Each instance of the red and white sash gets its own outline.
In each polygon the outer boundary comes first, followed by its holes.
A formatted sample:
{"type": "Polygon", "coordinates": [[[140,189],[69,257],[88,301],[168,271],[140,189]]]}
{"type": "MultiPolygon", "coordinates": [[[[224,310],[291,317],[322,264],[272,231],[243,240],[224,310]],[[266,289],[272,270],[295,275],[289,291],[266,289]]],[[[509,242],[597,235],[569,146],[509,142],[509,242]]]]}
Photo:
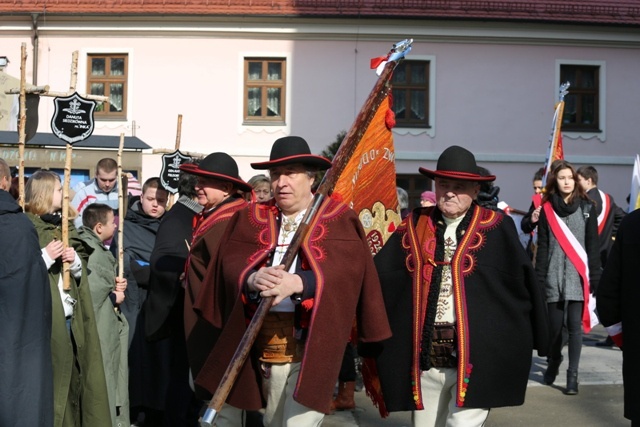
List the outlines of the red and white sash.
{"type": "Polygon", "coordinates": [[[610,196],[602,191],[598,189],[602,202],[602,208],[601,213],[597,216],[598,230],[598,235],[601,235],[604,229],[606,221],[609,215],[611,209],[610,196]]]}
{"type": "Polygon", "coordinates": [[[589,271],[587,254],[585,250],[565,223],[560,218],[553,209],[550,202],[545,202],[543,206],[550,228],[553,234],[566,256],[576,269],[582,279],[584,300],[583,313],[583,324],[584,332],[588,333],[592,327],[591,317],[593,316],[589,309],[590,288],[589,281],[589,271]]]}
{"type": "Polygon", "coordinates": [[[532,195],[532,201],[535,209],[542,205],[542,194],[538,193],[540,194],[536,194],[532,195]]]}

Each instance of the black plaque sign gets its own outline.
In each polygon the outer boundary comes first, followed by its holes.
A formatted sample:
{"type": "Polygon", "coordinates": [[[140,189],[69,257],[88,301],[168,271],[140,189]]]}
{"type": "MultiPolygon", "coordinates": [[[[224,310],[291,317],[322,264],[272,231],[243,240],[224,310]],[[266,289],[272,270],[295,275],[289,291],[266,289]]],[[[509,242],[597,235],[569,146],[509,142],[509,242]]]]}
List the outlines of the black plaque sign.
{"type": "Polygon", "coordinates": [[[178,186],[180,174],[179,166],[185,163],[191,162],[192,158],[183,154],[178,150],[176,151],[162,156],[162,169],[160,175],[161,183],[166,190],[172,194],[176,194],[178,191],[178,186]]]}
{"type": "Polygon", "coordinates": [[[92,133],[94,129],[94,121],[93,116],[96,104],[94,101],[86,99],[75,93],[68,97],[56,97],[54,100],[55,111],[51,123],[52,132],[59,138],[70,144],[87,139],[92,133]]]}
{"type": "MultiPolygon", "coordinates": [[[[26,120],[25,131],[25,143],[32,139],[35,135],[37,131],[39,117],[38,116],[38,110],[40,95],[31,93],[27,93],[25,99],[26,107],[25,122],[26,120]]],[[[22,113],[20,112],[17,118],[18,130],[20,127],[20,117],[22,113]]]]}

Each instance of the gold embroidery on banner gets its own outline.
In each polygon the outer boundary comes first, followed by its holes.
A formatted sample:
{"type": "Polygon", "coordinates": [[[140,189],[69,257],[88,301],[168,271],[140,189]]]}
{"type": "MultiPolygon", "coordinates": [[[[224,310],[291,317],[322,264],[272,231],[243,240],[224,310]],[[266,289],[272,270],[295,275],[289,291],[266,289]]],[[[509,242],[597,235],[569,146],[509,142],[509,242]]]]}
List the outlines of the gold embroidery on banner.
{"type": "Polygon", "coordinates": [[[387,241],[396,229],[396,224],[400,224],[401,220],[399,213],[391,209],[387,209],[384,204],[380,202],[375,202],[371,210],[365,208],[359,212],[359,217],[360,221],[363,226],[369,247],[373,255],[380,251],[385,242],[387,241]]]}

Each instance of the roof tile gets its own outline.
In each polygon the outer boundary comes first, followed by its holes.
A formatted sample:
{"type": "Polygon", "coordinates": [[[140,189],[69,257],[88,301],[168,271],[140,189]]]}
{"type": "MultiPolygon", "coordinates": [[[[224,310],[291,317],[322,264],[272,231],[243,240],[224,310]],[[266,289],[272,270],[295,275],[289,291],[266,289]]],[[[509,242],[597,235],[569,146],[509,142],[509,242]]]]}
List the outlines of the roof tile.
{"type": "Polygon", "coordinates": [[[81,14],[102,15],[228,15],[326,17],[369,17],[469,19],[552,22],[566,22],[640,26],[640,2],[627,0],[550,0],[544,1],[522,0],[505,0],[501,1],[487,0],[12,0],[0,2],[0,12],[13,14],[39,12],[69,15],[81,14]]]}

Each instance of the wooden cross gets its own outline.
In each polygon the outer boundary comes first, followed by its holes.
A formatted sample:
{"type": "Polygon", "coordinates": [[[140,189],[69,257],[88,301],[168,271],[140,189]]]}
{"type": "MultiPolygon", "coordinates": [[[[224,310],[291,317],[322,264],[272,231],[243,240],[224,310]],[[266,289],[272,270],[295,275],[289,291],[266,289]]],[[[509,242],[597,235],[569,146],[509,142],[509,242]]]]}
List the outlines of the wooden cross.
{"type": "MultiPolygon", "coordinates": [[[[19,183],[19,195],[18,202],[24,210],[24,153],[26,141],[26,94],[37,94],[41,96],[57,97],[70,95],[74,93],[77,80],[77,67],[78,51],[73,52],[71,82],[69,92],[52,92],[49,85],[40,86],[26,85],[26,61],[27,57],[26,48],[26,43],[21,43],[21,69],[20,88],[16,88],[5,91],[6,94],[19,94],[20,111],[19,120],[19,138],[18,143],[19,159],[18,163],[19,183]]],[[[86,95],[85,98],[103,102],[108,102],[109,98],[104,96],[96,95],[86,95]]],[[[71,153],[67,153],[67,162],[70,162],[71,153]]],[[[67,169],[65,166],[65,178],[67,169]]],[[[68,149],[70,144],[66,144],[68,149]]]]}
{"type": "MultiPolygon", "coordinates": [[[[152,152],[154,154],[172,154],[180,149],[181,136],[182,118],[182,114],[179,114],[178,117],[177,130],[175,146],[175,149],[172,151],[168,149],[153,149],[152,152]]],[[[185,154],[193,158],[201,158],[205,156],[200,153],[182,152],[185,154]]],[[[167,210],[170,209],[173,203],[174,193],[169,193],[168,201],[167,206],[167,210]]]]}
{"type": "MultiPolygon", "coordinates": [[[[21,50],[21,68],[20,101],[19,151],[19,202],[24,209],[24,150],[26,135],[25,129],[26,121],[26,97],[27,89],[25,81],[26,69],[26,43],[22,43],[21,50]]],[[[64,246],[68,248],[68,229],[69,193],[72,153],[72,144],[66,143],[66,155],[64,173],[63,195],[62,206],[62,241],[64,246]]],[[[76,92],[77,76],[78,51],[74,51],[72,55],[72,61],[70,82],[70,86],[68,92],[54,92],[49,90],[49,86],[37,87],[29,87],[29,93],[36,93],[42,96],[54,97],[63,96],[69,96],[76,92]]],[[[70,290],[70,280],[69,263],[65,262],[63,265],[63,290],[70,290]]],[[[85,95],[84,98],[102,102],[108,102],[109,98],[104,96],[94,95],[85,95]]],[[[17,93],[15,89],[6,92],[9,93],[17,93]]]]}

